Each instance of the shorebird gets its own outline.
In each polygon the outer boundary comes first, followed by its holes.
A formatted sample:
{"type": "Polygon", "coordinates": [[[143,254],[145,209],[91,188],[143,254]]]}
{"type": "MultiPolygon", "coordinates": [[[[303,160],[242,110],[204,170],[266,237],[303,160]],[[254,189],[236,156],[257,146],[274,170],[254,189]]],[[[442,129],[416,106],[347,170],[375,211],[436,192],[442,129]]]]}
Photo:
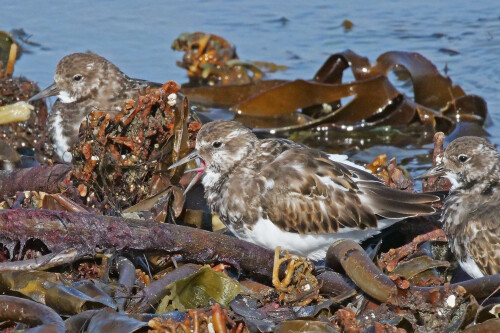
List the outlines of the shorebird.
{"type": "Polygon", "coordinates": [[[483,138],[468,136],[456,139],[450,143],[446,149],[441,163],[417,178],[425,178],[435,176],[443,176],[449,179],[452,184],[449,195],[445,200],[442,216],[443,227],[448,239],[450,247],[464,271],[474,278],[500,273],[500,155],[493,145],[483,138]]]}
{"type": "Polygon", "coordinates": [[[315,259],[323,259],[327,249],[336,239],[349,238],[361,241],[380,232],[384,228],[406,217],[435,213],[431,203],[440,199],[436,195],[405,192],[389,188],[370,173],[344,159],[333,160],[326,154],[285,139],[269,139],[259,140],[251,130],[234,121],[214,121],[203,126],[197,135],[196,149],[170,168],[177,166],[197,158],[201,159],[201,167],[196,170],[204,173],[205,198],[213,213],[217,214],[230,231],[240,238],[270,249],[280,246],[295,254],[315,259]]]}
{"type": "Polygon", "coordinates": [[[137,97],[139,91],[147,87],[160,87],[160,84],[143,80],[130,78],[122,72],[118,68],[105,58],[93,53],[73,53],[61,59],[57,66],[54,77],[54,83],[29,99],[32,101],[51,96],[57,96],[58,100],[54,104],[48,118],[49,135],[57,153],[62,160],[70,163],[72,156],[67,150],[77,142],[80,125],[93,110],[104,111],[114,115],[119,112],[127,99],[133,99],[137,97]]]}

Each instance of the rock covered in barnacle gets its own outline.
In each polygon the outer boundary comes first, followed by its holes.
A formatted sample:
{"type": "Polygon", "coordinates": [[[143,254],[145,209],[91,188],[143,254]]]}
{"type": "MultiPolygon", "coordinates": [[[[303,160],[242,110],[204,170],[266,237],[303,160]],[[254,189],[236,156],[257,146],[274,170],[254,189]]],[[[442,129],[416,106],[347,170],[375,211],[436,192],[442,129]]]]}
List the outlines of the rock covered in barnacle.
{"type": "Polygon", "coordinates": [[[104,111],[100,110],[91,113],[80,129],[80,143],[72,149],[74,167],[72,173],[73,186],[83,190],[78,193],[89,207],[97,207],[105,214],[124,209],[168,186],[170,182],[167,171],[172,159],[171,155],[177,149],[174,144],[176,134],[183,137],[179,144],[186,149],[194,146],[196,134],[201,125],[195,122],[186,124],[181,121],[176,122],[176,117],[187,118],[188,108],[183,96],[178,93],[180,88],[174,81],[166,82],[160,89],[148,89],[135,100],[127,100],[120,113],[113,118],[104,111]],[[181,135],[184,128],[187,133],[181,135]]]}

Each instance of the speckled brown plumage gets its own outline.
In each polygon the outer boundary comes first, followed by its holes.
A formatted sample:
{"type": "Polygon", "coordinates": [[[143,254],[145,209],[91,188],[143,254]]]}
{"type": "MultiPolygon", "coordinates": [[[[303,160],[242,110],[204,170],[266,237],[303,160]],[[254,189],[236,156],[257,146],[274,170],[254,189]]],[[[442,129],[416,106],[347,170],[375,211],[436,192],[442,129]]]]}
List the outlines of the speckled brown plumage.
{"type": "Polygon", "coordinates": [[[452,249],[462,267],[467,273],[473,277],[500,273],[500,157],[496,149],[487,140],[477,137],[463,137],[455,140],[446,148],[442,163],[427,172],[427,175],[444,175],[451,180],[453,186],[443,208],[442,220],[444,224],[444,229],[452,249]]]}
{"type": "MultiPolygon", "coordinates": [[[[216,121],[203,126],[197,137],[197,154],[206,164],[204,182],[206,200],[215,214],[239,237],[269,247],[280,245],[280,236],[315,235],[325,243],[351,233],[360,240],[368,237],[389,224],[379,225],[379,219],[396,219],[435,212],[430,203],[438,199],[433,195],[411,193],[390,189],[368,172],[347,164],[333,161],[324,153],[284,139],[269,139],[259,140],[251,131],[237,122],[227,121],[216,121]],[[267,231],[276,234],[276,240],[271,235],[265,242],[260,236],[267,231]]],[[[324,245],[310,250],[306,237],[290,241],[289,249],[303,255],[311,255],[316,258],[324,252],[324,245]],[[297,249],[294,244],[305,249],[297,249]]]]}
{"type": "Polygon", "coordinates": [[[55,103],[48,118],[50,136],[56,147],[58,153],[63,159],[68,160],[67,147],[75,144],[78,139],[78,131],[81,123],[91,111],[96,110],[106,111],[113,115],[118,113],[126,100],[136,98],[139,91],[148,86],[153,87],[159,87],[159,84],[137,79],[130,78],[123,73],[114,65],[106,59],[96,54],[90,53],[74,53],[65,57],[58,63],[54,77],[54,83],[31,100],[56,95],[60,98],[55,103]]]}

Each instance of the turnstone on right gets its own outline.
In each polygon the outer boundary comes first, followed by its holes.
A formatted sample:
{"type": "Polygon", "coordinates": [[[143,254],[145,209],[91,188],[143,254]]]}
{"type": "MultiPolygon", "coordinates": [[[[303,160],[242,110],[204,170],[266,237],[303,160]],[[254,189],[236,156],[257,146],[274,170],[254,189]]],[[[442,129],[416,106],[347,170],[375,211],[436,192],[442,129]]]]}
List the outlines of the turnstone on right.
{"type": "Polygon", "coordinates": [[[417,178],[424,178],[434,176],[444,176],[451,181],[452,187],[443,207],[442,222],[452,251],[456,256],[461,266],[470,276],[475,278],[500,273],[500,155],[493,145],[483,138],[467,136],[456,139],[449,144],[445,151],[442,162],[417,178]]]}
{"type": "Polygon", "coordinates": [[[220,219],[237,237],[270,249],[280,246],[296,254],[315,259],[323,259],[329,246],[337,239],[348,238],[360,241],[378,233],[382,229],[404,218],[436,212],[430,204],[440,199],[432,194],[406,192],[392,189],[386,186],[371,174],[348,163],[331,160],[326,154],[285,139],[269,139],[259,140],[251,130],[234,121],[214,121],[203,126],[197,135],[196,150],[170,168],[200,157],[204,175],[205,196],[212,212],[218,214],[220,219]]]}
{"type": "Polygon", "coordinates": [[[147,87],[160,87],[161,84],[130,78],[122,72],[114,65],[106,59],[94,53],[73,53],[61,59],[57,66],[54,77],[54,83],[30,99],[32,101],[51,96],[58,97],[48,117],[49,135],[54,145],[56,152],[63,161],[71,162],[71,155],[67,150],[77,142],[80,125],[93,110],[105,111],[113,115],[119,112],[127,99],[133,99],[137,97],[139,91],[147,87]]]}

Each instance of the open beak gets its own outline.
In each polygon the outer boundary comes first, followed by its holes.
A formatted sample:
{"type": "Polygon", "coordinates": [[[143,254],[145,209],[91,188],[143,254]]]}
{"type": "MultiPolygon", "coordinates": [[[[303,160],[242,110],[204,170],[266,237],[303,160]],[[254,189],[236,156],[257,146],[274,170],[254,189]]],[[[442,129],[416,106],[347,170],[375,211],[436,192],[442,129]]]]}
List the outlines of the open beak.
{"type": "MultiPolygon", "coordinates": [[[[205,164],[203,160],[201,162],[201,166],[198,168],[190,170],[185,171],[187,172],[196,171],[197,173],[192,179],[186,188],[184,192],[184,197],[188,191],[200,180],[203,172],[205,168],[205,164]]],[[[189,154],[188,155],[177,162],[171,165],[168,169],[169,170],[178,166],[186,163],[199,157],[196,149],[189,154]]]]}
{"type": "Polygon", "coordinates": [[[446,175],[446,171],[442,163],[437,165],[431,168],[424,173],[414,178],[417,179],[424,179],[432,177],[440,176],[444,176],[446,175]]]}
{"type": "Polygon", "coordinates": [[[172,170],[171,169],[184,164],[199,157],[198,154],[197,150],[195,149],[189,154],[177,162],[171,165],[168,169],[168,170],[172,170]]]}
{"type": "Polygon", "coordinates": [[[37,94],[31,97],[28,101],[29,102],[35,101],[46,97],[54,96],[59,94],[60,90],[57,86],[55,82],[53,84],[41,91],[37,94]]]}

